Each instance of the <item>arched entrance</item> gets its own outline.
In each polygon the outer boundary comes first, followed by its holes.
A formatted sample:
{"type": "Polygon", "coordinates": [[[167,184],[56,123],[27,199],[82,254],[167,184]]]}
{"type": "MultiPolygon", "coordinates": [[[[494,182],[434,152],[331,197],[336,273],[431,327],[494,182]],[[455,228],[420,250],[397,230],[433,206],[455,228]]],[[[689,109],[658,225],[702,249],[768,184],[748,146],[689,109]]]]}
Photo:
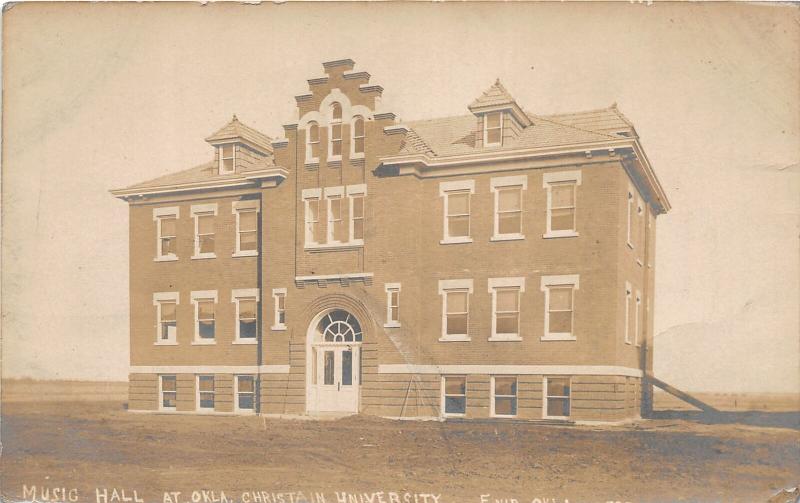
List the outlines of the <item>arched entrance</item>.
{"type": "Polygon", "coordinates": [[[320,313],[310,324],[307,336],[307,411],[311,413],[318,412],[358,412],[359,400],[362,330],[361,325],[354,315],[342,309],[333,309],[320,313]]]}

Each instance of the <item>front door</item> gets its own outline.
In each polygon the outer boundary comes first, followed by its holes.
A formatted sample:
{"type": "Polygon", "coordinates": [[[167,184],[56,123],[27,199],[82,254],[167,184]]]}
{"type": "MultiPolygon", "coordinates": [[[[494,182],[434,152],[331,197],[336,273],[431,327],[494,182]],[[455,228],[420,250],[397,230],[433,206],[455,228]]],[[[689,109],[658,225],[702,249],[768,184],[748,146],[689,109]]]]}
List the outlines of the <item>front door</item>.
{"type": "Polygon", "coordinates": [[[358,412],[358,396],[360,349],[358,344],[322,343],[314,346],[316,365],[315,371],[316,403],[315,409],[320,412],[358,412]]]}

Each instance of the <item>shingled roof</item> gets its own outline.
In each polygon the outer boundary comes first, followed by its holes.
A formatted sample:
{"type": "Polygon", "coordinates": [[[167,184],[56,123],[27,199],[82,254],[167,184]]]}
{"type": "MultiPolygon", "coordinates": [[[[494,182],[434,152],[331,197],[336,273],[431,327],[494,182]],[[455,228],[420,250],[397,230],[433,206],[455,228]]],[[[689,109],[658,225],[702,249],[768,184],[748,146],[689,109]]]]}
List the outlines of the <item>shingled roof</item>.
{"type": "Polygon", "coordinates": [[[259,147],[259,149],[265,153],[272,153],[272,147],[271,145],[272,139],[268,136],[250,127],[239,121],[235,113],[230,122],[222,128],[210,136],[206,138],[206,141],[212,144],[223,142],[227,140],[241,139],[255,147],[259,147]]]}
{"type": "Polygon", "coordinates": [[[498,78],[491,87],[482,93],[482,95],[473,101],[468,107],[470,110],[485,107],[491,107],[513,103],[516,101],[514,99],[501,83],[498,78]]]}

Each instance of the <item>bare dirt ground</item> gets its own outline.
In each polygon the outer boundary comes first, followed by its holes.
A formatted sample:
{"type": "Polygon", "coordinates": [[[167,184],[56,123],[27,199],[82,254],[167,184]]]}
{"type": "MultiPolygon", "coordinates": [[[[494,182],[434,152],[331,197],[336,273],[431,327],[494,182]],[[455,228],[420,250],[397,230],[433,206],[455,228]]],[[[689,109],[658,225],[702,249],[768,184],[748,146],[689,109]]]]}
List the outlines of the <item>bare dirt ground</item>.
{"type": "Polygon", "coordinates": [[[226,500],[241,503],[298,503],[298,491],[312,503],[319,492],[327,503],[338,503],[337,495],[346,492],[357,499],[344,499],[348,503],[451,503],[488,501],[529,502],[623,501],[636,502],[687,501],[767,501],[774,493],[800,483],[800,412],[727,412],[713,420],[701,414],[673,411],[665,418],[618,426],[555,426],[529,423],[453,422],[405,422],[356,416],[330,421],[136,414],[125,411],[123,401],[87,402],[22,402],[5,400],[2,407],[2,456],[0,460],[0,493],[4,502],[32,498],[30,490],[35,485],[40,501],[46,488],[52,502],[53,488],[66,489],[54,500],[99,503],[125,503],[123,498],[136,498],[147,503],[212,503],[226,500]],[[176,499],[164,499],[164,492],[181,491],[176,499]]]}

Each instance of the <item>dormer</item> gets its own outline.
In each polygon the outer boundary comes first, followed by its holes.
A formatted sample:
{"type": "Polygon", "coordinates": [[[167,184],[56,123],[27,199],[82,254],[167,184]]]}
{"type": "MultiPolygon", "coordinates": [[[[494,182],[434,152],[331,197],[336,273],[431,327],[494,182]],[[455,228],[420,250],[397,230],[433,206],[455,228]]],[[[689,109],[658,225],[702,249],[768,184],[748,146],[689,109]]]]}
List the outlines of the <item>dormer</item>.
{"type": "Polygon", "coordinates": [[[257,169],[264,159],[272,155],[273,151],[271,143],[271,138],[248,126],[239,121],[234,114],[231,121],[218,131],[205,140],[215,148],[215,158],[218,174],[222,175],[235,173],[244,170],[257,169]]]}
{"type": "Polygon", "coordinates": [[[521,131],[532,124],[530,119],[519,106],[497,78],[495,83],[478,98],[471,103],[468,108],[478,119],[477,132],[475,136],[476,148],[494,148],[501,147],[509,141],[518,137],[521,131]]]}

